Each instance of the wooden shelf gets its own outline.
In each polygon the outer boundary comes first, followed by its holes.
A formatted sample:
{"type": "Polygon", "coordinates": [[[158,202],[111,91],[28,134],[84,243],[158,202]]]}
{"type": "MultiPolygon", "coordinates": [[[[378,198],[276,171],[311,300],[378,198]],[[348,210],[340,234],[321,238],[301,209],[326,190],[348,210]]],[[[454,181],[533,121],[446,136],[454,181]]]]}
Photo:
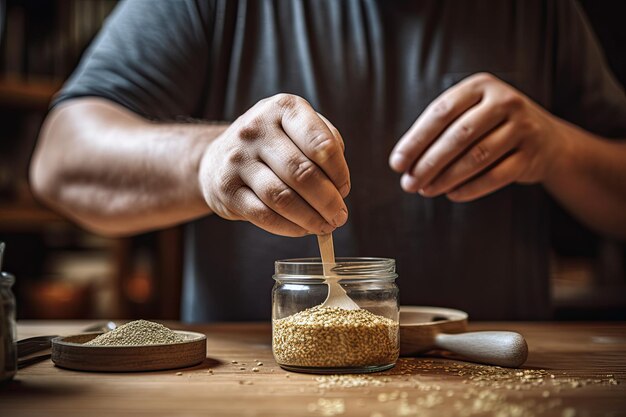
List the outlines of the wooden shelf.
{"type": "Polygon", "coordinates": [[[26,80],[18,78],[2,78],[0,81],[0,105],[7,107],[15,107],[23,109],[40,110],[46,110],[53,96],[61,88],[61,82],[48,81],[42,80],[26,80]]]}

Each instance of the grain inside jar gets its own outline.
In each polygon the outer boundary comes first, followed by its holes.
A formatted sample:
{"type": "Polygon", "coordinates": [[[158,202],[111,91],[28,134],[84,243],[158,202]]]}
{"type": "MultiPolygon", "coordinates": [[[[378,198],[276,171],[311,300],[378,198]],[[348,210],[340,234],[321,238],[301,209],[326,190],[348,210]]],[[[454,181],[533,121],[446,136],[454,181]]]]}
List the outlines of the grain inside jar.
{"type": "Polygon", "coordinates": [[[399,342],[398,338],[399,326],[397,322],[386,317],[380,316],[363,309],[359,310],[347,310],[317,306],[299,312],[287,317],[273,320],[273,341],[274,355],[280,364],[304,367],[329,368],[358,367],[392,364],[397,360],[399,353],[399,342]]]}

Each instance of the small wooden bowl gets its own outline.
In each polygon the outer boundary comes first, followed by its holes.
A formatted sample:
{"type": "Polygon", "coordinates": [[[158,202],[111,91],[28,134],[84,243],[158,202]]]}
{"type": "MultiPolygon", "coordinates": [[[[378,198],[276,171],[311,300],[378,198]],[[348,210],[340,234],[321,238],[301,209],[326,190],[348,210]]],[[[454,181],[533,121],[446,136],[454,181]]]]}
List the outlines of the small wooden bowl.
{"type": "Polygon", "coordinates": [[[130,346],[90,346],[83,345],[102,333],[88,333],[63,337],[58,337],[52,340],[52,361],[59,367],[76,370],[87,371],[122,372],[149,371],[171,369],[187,367],[199,364],[206,358],[206,335],[198,333],[183,331],[174,331],[184,337],[185,341],[180,343],[152,345],[130,346]]]}

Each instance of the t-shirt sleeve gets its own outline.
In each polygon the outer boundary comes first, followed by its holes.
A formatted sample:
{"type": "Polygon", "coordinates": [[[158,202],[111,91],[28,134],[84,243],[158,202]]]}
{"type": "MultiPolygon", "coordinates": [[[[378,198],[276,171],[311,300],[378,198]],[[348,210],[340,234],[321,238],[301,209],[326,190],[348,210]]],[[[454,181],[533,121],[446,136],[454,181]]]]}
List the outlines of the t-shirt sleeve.
{"type": "Polygon", "coordinates": [[[195,117],[199,115],[208,62],[207,26],[205,13],[195,1],[181,1],[126,0],[119,4],[106,21],[101,31],[86,52],[76,70],[53,100],[52,106],[71,98],[93,96],[101,97],[120,104],[137,113],[152,119],[167,119],[183,116],[195,117]]]}
{"type": "Polygon", "coordinates": [[[606,137],[626,138],[626,95],[623,88],[612,74],[596,37],[584,13],[577,2],[570,0],[563,0],[557,3],[556,23],[557,27],[556,46],[556,62],[555,85],[553,101],[555,114],[587,130],[606,137]]]}

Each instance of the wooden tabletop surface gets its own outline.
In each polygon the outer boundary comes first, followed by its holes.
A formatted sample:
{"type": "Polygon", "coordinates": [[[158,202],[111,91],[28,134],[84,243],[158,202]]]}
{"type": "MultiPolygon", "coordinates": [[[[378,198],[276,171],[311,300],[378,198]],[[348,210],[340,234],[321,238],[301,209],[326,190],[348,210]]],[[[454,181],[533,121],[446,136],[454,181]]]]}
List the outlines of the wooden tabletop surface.
{"type": "MultiPolygon", "coordinates": [[[[500,323],[471,323],[471,330],[513,330],[522,333],[528,341],[530,352],[528,362],[519,370],[482,366],[438,357],[402,358],[394,369],[381,373],[357,377],[324,377],[286,372],[276,365],[271,352],[271,330],[269,324],[223,324],[194,326],[166,323],[172,328],[198,331],[208,335],[207,358],[200,366],[180,370],[137,373],[102,373],[78,372],[56,368],[49,359],[21,369],[12,382],[0,386],[0,415],[5,416],[143,416],[335,416],[389,417],[394,416],[549,416],[570,417],[593,416],[626,416],[626,323],[500,323]]],[[[91,322],[23,322],[18,325],[18,338],[47,334],[74,334],[91,322]]]]}

